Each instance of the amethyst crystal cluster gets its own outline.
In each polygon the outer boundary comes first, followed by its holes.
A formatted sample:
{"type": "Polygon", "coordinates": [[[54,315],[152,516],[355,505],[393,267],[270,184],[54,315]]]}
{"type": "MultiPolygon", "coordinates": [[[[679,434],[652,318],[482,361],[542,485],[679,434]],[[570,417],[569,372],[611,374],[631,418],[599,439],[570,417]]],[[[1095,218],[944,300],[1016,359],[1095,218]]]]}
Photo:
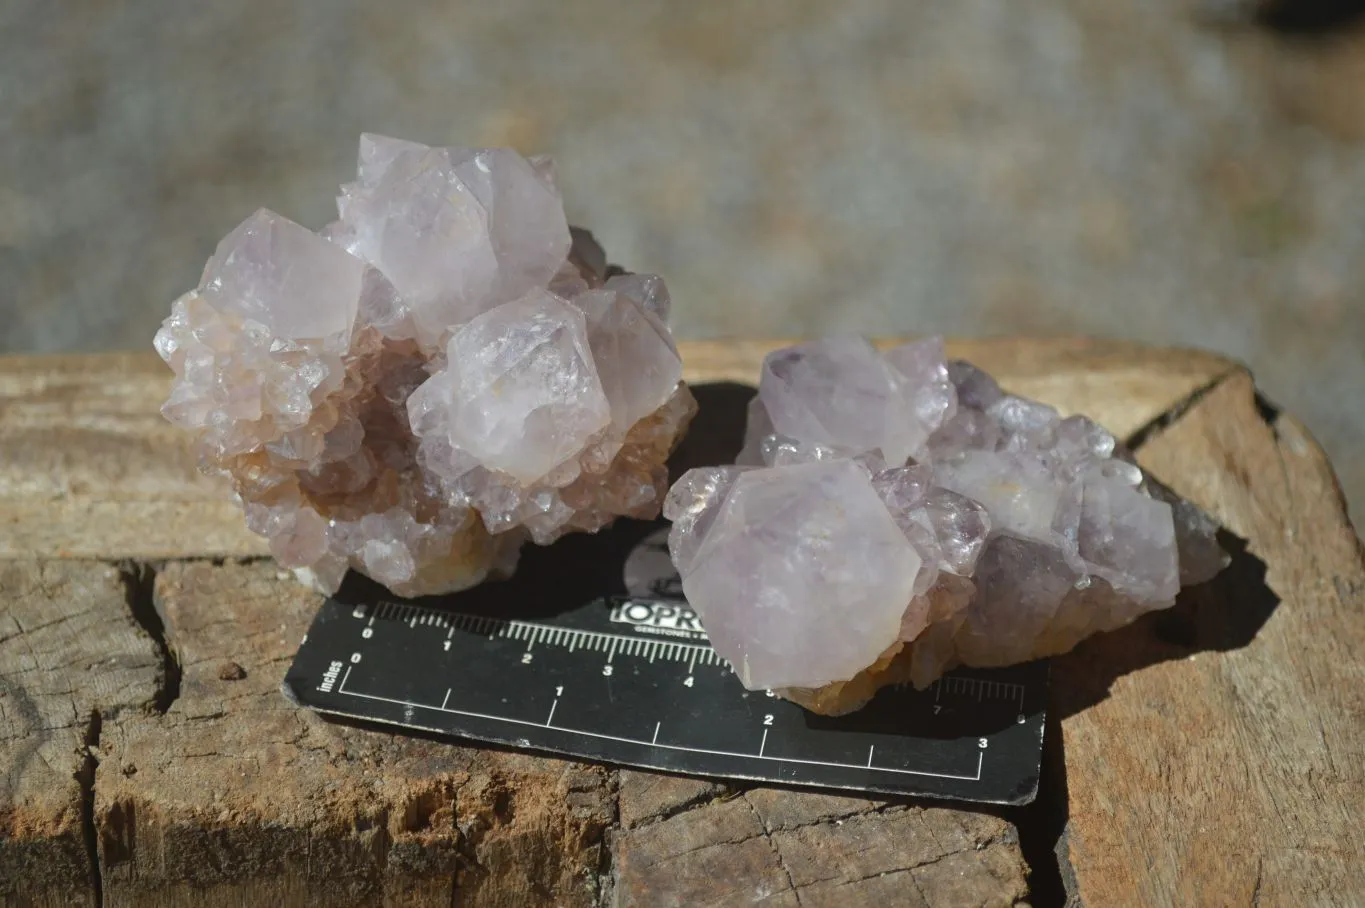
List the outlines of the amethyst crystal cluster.
{"type": "Polygon", "coordinates": [[[926,684],[954,665],[1005,665],[1069,649],[1083,638],[1171,604],[1181,586],[1211,578],[1225,563],[1209,519],[1145,475],[1109,433],[1091,421],[1003,392],[989,376],[966,363],[947,362],[936,338],[880,353],[862,338],[838,337],[779,351],[766,358],[739,465],[691,470],[666,494],[666,460],[696,412],[667,323],[669,296],[658,277],[613,272],[589,235],[568,226],[550,162],[501,149],[435,148],[377,136],[363,136],[357,180],[341,188],[338,220],[317,233],[262,209],[223,239],[195,289],[178,299],[155,344],[176,375],[165,416],[196,434],[203,468],[229,475],[251,529],[267,537],[275,557],[322,591],[333,591],[352,567],[404,596],[453,591],[511,571],[524,541],[546,544],[568,532],[597,530],[618,517],[671,517],[670,554],[715,646],[749,687],[773,689],[823,713],[853,710],[887,682],[926,684]]]}
{"type": "Polygon", "coordinates": [[[658,277],[609,273],[601,250],[587,234],[568,227],[551,163],[503,149],[435,148],[367,134],[361,138],[358,179],[340,190],[338,220],[318,234],[265,209],[251,216],[221,242],[196,288],[177,300],[154,343],[177,377],[163,412],[171,421],[196,433],[203,468],[229,475],[251,529],[267,537],[275,557],[323,591],[335,591],[349,566],[406,595],[454,591],[510,571],[526,538],[545,545],[566,532],[597,530],[618,516],[656,517],[667,483],[664,462],[695,411],[668,328],[669,295],[658,277]]]}
{"type": "Polygon", "coordinates": [[[1170,606],[1181,587],[1211,578],[1226,563],[1209,518],[1147,477],[1110,433],[1082,415],[1062,417],[1052,407],[1005,393],[988,374],[966,363],[946,361],[940,339],[924,340],[880,353],[862,338],[838,337],[777,351],[765,360],[739,465],[692,469],[669,492],[664,513],[674,522],[668,543],[689,601],[698,612],[714,645],[751,689],[771,688],[819,712],[838,713],[859,707],[883,684],[908,681],[923,687],[954,665],[1002,666],[1068,650],[1088,635],[1124,625],[1145,612],[1170,606]]]}

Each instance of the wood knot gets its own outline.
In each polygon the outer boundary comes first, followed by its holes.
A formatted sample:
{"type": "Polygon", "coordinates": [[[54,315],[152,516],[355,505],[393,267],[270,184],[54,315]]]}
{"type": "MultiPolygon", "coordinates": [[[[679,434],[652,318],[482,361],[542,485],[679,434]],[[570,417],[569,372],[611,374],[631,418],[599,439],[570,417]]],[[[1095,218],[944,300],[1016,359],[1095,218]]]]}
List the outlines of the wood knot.
{"type": "Polygon", "coordinates": [[[220,665],[218,672],[218,678],[223,681],[235,681],[244,679],[247,674],[245,669],[235,662],[227,661],[220,665]]]}

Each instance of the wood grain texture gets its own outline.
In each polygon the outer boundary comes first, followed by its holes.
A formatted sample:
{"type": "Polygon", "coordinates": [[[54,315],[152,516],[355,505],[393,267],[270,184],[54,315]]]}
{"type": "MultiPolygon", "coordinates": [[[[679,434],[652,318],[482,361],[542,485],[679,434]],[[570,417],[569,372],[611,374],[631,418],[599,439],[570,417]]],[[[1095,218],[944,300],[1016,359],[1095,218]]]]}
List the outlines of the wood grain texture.
{"type": "MultiPolygon", "coordinates": [[[[0,905],[96,904],[161,906],[263,904],[520,905],[1011,905],[1031,900],[1016,814],[869,800],[605,768],[491,749],[464,748],[324,722],[286,702],[277,687],[318,600],[268,561],[217,484],[196,475],[183,438],[156,415],[168,376],[154,356],[0,360],[0,862],[0,905]],[[157,563],[154,584],[113,566],[123,559],[157,563]]],[[[1073,904],[1361,904],[1365,749],[1365,568],[1327,462],[1299,424],[1258,404],[1250,378],[1233,363],[1205,354],[1074,340],[953,342],[951,352],[990,368],[1009,388],[1100,419],[1121,435],[1140,430],[1142,463],[1226,524],[1235,564],[1220,580],[1183,596],[1176,608],[1089,643],[1054,664],[1053,704],[1065,753],[1040,795],[1068,813],[1058,856],[1073,904]]],[[[753,382],[769,343],[685,345],[689,380],[753,382]]]]}
{"type": "Polygon", "coordinates": [[[758,787],[733,799],[715,782],[605,769],[498,750],[465,748],[336,725],[293,707],[278,694],[279,682],[319,600],[265,560],[248,564],[181,563],[168,566],[156,580],[156,602],[167,641],[183,670],[178,694],[166,713],[106,727],[95,785],[94,812],[106,905],[370,904],[447,905],[456,892],[462,905],[726,905],[767,898],[772,905],[960,904],[1012,904],[1026,895],[1025,870],[1013,825],[995,817],[758,787]],[[915,899],[885,901],[892,885],[915,899]]]}
{"type": "Polygon", "coordinates": [[[291,704],[278,692],[283,674],[320,601],[267,560],[246,564],[169,564],[155,580],[155,606],[164,623],[165,641],[182,669],[178,694],[165,713],[107,728],[96,778],[94,810],[106,905],[372,904],[449,905],[455,884],[470,905],[540,905],[549,891],[568,907],[595,903],[602,836],[614,813],[607,771],[569,762],[455,746],[335,725],[291,704]]]}
{"type": "Polygon", "coordinates": [[[713,783],[637,772],[623,772],[620,785],[621,834],[616,844],[614,891],[618,904],[686,908],[697,905],[757,904],[798,908],[876,908],[888,905],[1014,905],[1027,896],[1026,873],[1013,824],[997,817],[967,811],[758,787],[746,791],[726,789],[713,783]]]}
{"type": "Polygon", "coordinates": [[[0,562],[0,802],[0,905],[96,905],[95,877],[86,834],[90,795],[101,725],[147,708],[153,699],[160,660],[151,639],[140,630],[125,607],[125,586],[116,568],[97,563],[0,562]]]}
{"type": "Polygon", "coordinates": [[[1078,905],[1145,904],[1361,905],[1365,894],[1365,565],[1330,466],[1300,423],[1259,401],[1250,376],[1240,370],[1221,381],[1184,414],[1150,438],[1138,453],[1141,463],[1212,513],[1227,528],[1235,562],[1219,579],[1184,595],[1175,611],[1094,640],[1054,664],[1054,702],[1060,701],[1069,818],[1059,852],[1071,896],[1078,905]]]}
{"type": "Polygon", "coordinates": [[[170,370],[153,354],[112,354],[84,357],[0,357],[0,557],[165,558],[201,555],[236,556],[266,554],[264,541],[245,530],[239,510],[229,500],[225,483],[198,473],[184,433],[168,423],[158,411],[169,390],[170,370]]]}
{"type": "MultiPolygon", "coordinates": [[[[222,481],[199,474],[185,434],[160,417],[159,408],[170,390],[170,371],[153,353],[69,357],[0,357],[0,557],[57,557],[159,559],[183,557],[237,557],[267,554],[264,540],[248,532],[222,481]]],[[[950,353],[979,363],[1020,393],[1058,403],[1064,410],[1088,413],[1121,435],[1139,426],[1193,390],[1233,367],[1228,361],[1204,352],[1155,350],[1117,343],[1075,340],[1006,341],[952,341],[950,353]]],[[[782,341],[680,343],[687,380],[696,383],[718,381],[756,382],[762,357],[782,341]]]]}

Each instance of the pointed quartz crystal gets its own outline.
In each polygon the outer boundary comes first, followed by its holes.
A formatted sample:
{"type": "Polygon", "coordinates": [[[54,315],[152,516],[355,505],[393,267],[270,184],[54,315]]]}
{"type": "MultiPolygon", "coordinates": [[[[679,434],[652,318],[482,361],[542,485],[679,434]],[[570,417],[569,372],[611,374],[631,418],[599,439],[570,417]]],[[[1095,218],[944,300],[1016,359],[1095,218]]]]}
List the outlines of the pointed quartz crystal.
{"type": "Polygon", "coordinates": [[[545,291],[535,291],[525,297],[490,310],[457,330],[449,342],[446,369],[436,374],[408,399],[409,419],[420,435],[437,433],[490,470],[502,472],[525,484],[536,482],[576,454],[611,421],[611,409],[593,362],[583,311],[545,291]]]}
{"type": "Polygon", "coordinates": [[[221,312],[257,322],[275,337],[296,340],[324,338],[350,332],[358,310],[366,271],[364,263],[305,228],[273,212],[261,208],[224,238],[204,270],[200,291],[204,299],[221,312]]]}
{"type": "Polygon", "coordinates": [[[564,261],[570,246],[570,236],[558,191],[526,160],[508,149],[432,148],[371,135],[362,142],[360,180],[343,190],[339,230],[350,250],[382,270],[411,308],[418,337],[423,343],[436,344],[450,329],[499,304],[515,300],[533,288],[546,286],[564,261]]]}
{"type": "Polygon", "coordinates": [[[805,441],[852,447],[862,450],[879,449],[889,462],[901,463],[922,449],[929,435],[904,394],[903,377],[864,339],[844,335],[783,350],[765,359],[759,397],[776,432],[805,441]]]}
{"type": "Polygon", "coordinates": [[[743,682],[750,687],[812,687],[849,677],[876,660],[887,640],[895,639],[921,560],[869,484],[866,474],[848,459],[750,471],[738,476],[683,579],[684,591],[697,610],[717,650],[731,662],[743,682]],[[739,597],[749,605],[743,610],[727,609],[720,604],[739,597]],[[812,599],[822,603],[822,608],[809,608],[812,599]]]}
{"type": "Polygon", "coordinates": [[[682,377],[682,363],[668,329],[644,304],[652,290],[646,282],[623,283],[614,278],[601,289],[587,291],[574,298],[574,302],[583,312],[586,319],[589,343],[595,361],[601,364],[599,372],[611,410],[614,423],[624,429],[655,410],[666,400],[682,377]]]}

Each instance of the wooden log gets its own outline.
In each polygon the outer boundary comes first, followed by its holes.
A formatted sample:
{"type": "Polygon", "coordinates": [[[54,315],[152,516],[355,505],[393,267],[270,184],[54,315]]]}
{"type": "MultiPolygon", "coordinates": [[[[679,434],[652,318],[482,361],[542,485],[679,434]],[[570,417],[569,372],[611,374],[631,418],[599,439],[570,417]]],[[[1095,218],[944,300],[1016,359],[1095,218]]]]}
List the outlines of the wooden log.
{"type": "Polygon", "coordinates": [[[1174,614],[1160,614],[1090,642],[1054,664],[1054,703],[1062,715],[1067,819],[1059,854],[1071,898],[1078,904],[1197,904],[1360,905],[1365,897],[1365,564],[1330,465],[1301,424],[1257,397],[1250,375],[1240,369],[1219,381],[1171,424],[1154,433],[1138,451],[1141,463],[1216,516],[1228,531],[1235,561],[1219,579],[1183,597],[1174,614]]]}
{"type": "MultiPolygon", "coordinates": [[[[191,557],[237,557],[268,554],[262,539],[246,530],[239,509],[230,503],[223,482],[198,474],[186,435],[158,415],[170,389],[171,372],[153,353],[0,358],[0,557],[159,559],[191,557]]],[[[1233,365],[1213,355],[1189,351],[1158,351],[1127,345],[1074,340],[1020,341],[955,341],[951,351],[1005,377],[1020,392],[1092,415],[1121,434],[1138,426],[1233,365]]],[[[762,355],[778,344],[771,342],[698,342],[680,344],[689,382],[756,381],[762,355]]]]}
{"type": "MultiPolygon", "coordinates": [[[[277,686],[318,601],[266,560],[216,483],[197,476],[183,439],[155,414],[169,379],[154,357],[0,358],[0,693],[18,687],[48,704],[36,720],[0,695],[0,904],[107,904],[730,905],[1014,904],[1029,898],[1017,813],[880,801],[626,771],[485,748],[468,748],[325,722],[283,700],[277,686]],[[109,567],[124,558],[157,563],[154,583],[135,566],[109,567]],[[41,761],[22,756],[40,726],[46,742],[41,761]]],[[[1344,904],[1365,899],[1365,888],[1346,858],[1360,837],[1342,818],[1361,813],[1361,559],[1320,452],[1288,416],[1268,427],[1236,364],[1205,354],[1071,340],[959,342],[951,350],[994,371],[1008,387],[1140,436],[1143,462],[1250,542],[1226,581],[1184,598],[1175,611],[1088,644],[1054,670],[1054,708],[1063,712],[1064,763],[1040,795],[1071,811],[1060,853],[1072,896],[1087,904],[1310,897],[1344,904]],[[1230,601],[1264,623],[1249,629],[1230,601]]],[[[753,381],[767,344],[684,344],[689,381],[753,381]]]]}

